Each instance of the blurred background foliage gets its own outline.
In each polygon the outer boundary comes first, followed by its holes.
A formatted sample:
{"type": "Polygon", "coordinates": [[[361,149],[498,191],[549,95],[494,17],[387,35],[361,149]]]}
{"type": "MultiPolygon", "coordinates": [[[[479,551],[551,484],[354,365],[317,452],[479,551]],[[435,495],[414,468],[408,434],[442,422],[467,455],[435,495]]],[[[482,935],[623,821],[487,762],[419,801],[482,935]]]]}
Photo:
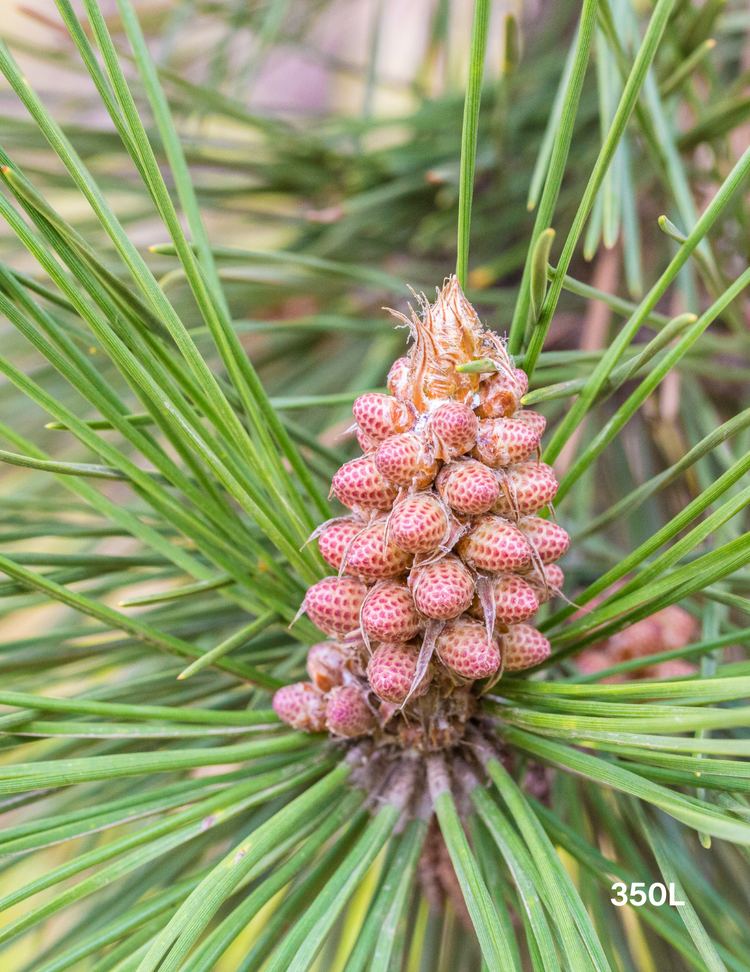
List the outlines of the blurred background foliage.
{"type": "MultiPolygon", "coordinates": [[[[348,403],[364,389],[382,387],[389,364],[404,348],[406,336],[381,308],[407,309],[406,284],[429,291],[454,267],[462,107],[472,4],[461,0],[342,2],[188,2],[137,5],[181,137],[209,236],[216,245],[219,270],[237,331],[286,424],[324,481],[353,450],[348,403]]],[[[636,301],[649,288],[676,247],[656,222],[662,213],[687,230],[750,140],[748,15],[741,2],[678,5],[657,56],[653,89],[644,96],[589,222],[583,253],[574,259],[571,277],[636,301]]],[[[468,294],[491,327],[507,334],[519,284],[555,117],[550,118],[575,32],[576,2],[493,4],[480,122],[468,294]],[[519,37],[505,39],[507,14],[520,17],[519,37]]],[[[6,3],[2,34],[104,191],[116,214],[140,248],[212,366],[218,366],[210,338],[175,259],[145,252],[168,239],[151,201],[96,95],[51,0],[6,3]]],[[[618,469],[609,482],[610,462],[600,466],[609,501],[686,452],[686,442],[731,413],[745,393],[743,305],[733,303],[731,327],[720,328],[681,360],[675,373],[615,443],[618,469]],[[677,416],[685,396],[694,406],[677,416]]],[[[1,143],[59,212],[116,266],[110,240],[15,97],[0,88],[1,143]]],[[[546,354],[533,379],[537,388],[587,375],[619,316],[581,294],[563,292],[547,341],[546,354]]],[[[621,82],[599,36],[584,86],[573,134],[574,161],[566,170],[555,218],[558,242],[564,239],[600,145],[601,131],[621,82]]],[[[711,234],[712,291],[744,268],[750,248],[747,212],[738,193],[711,234]]],[[[41,448],[73,458],[80,448],[39,430],[39,417],[6,386],[6,422],[18,430],[33,429],[41,448]]],[[[660,307],[669,315],[706,306],[712,292],[701,267],[684,272],[660,307]]],[[[613,539],[627,547],[651,533],[662,512],[649,505],[615,523],[613,539]]],[[[135,91],[139,83],[113,1],[102,8],[135,91]]],[[[33,258],[19,251],[11,230],[0,224],[0,255],[19,270],[35,272],[33,258]]],[[[662,495],[672,512],[685,500],[684,483],[662,495]]],[[[537,406],[553,421],[566,406],[565,398],[537,406]]],[[[146,106],[142,114],[157,155],[163,151],[146,106]]],[[[3,339],[34,355],[7,323],[3,339]]],[[[579,512],[585,520],[590,498],[580,489],[579,512]]],[[[54,395],[71,393],[49,373],[54,395]]],[[[590,543],[595,571],[601,543],[590,543]]],[[[55,489],[37,476],[34,489],[55,489]]],[[[13,483],[25,474],[5,468],[13,483]]],[[[593,503],[610,506],[601,490],[593,503]]]]}

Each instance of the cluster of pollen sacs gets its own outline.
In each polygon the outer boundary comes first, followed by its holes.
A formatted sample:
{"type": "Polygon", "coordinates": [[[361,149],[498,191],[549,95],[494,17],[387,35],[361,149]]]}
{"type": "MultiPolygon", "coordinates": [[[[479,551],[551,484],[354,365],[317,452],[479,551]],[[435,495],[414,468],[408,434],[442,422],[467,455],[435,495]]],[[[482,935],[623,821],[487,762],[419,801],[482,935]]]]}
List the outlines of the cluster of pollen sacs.
{"type": "Polygon", "coordinates": [[[534,666],[550,655],[549,641],[527,621],[560,589],[564,575],[554,562],[566,552],[570,538],[554,521],[537,516],[554,498],[558,487],[553,470],[540,461],[540,440],[546,422],[540,414],[520,408],[528,384],[525,373],[515,368],[500,338],[483,327],[453,276],[431,304],[421,299],[420,312],[407,321],[414,341],[408,355],[395,361],[388,378],[389,395],[367,392],[352,406],[363,455],[343,465],[333,477],[332,492],[351,513],[327,522],[315,532],[322,556],[337,573],[309,588],[302,608],[328,639],[312,646],[306,663],[311,681],[287,685],[275,694],[273,706],[280,719],[298,728],[348,738],[371,737],[375,743],[429,751],[456,746],[478,705],[478,695],[489,690],[504,673],[534,666]],[[486,358],[485,372],[465,373],[456,368],[486,358]]]}

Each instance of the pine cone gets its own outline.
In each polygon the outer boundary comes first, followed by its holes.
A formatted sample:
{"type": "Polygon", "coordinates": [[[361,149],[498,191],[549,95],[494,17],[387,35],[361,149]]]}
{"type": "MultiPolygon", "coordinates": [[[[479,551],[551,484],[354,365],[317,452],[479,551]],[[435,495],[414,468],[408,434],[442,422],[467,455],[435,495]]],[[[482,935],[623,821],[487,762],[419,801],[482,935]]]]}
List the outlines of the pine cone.
{"type": "MultiPolygon", "coordinates": [[[[420,313],[407,320],[414,343],[408,355],[395,361],[388,378],[389,395],[366,393],[352,407],[364,456],[345,464],[333,478],[332,491],[351,513],[316,530],[323,558],[340,573],[311,587],[304,602],[309,617],[330,639],[312,648],[309,669],[316,691],[299,692],[294,717],[297,727],[320,728],[321,699],[326,703],[326,728],[340,737],[373,736],[376,742],[426,750],[455,746],[476,709],[477,683],[494,684],[505,670],[519,671],[549,656],[549,641],[526,622],[560,587],[563,572],[552,564],[566,552],[569,538],[563,529],[534,515],[550,504],[558,487],[552,470],[538,459],[544,418],[520,407],[527,385],[526,374],[516,369],[499,336],[485,330],[454,277],[449,278],[433,305],[420,297],[420,313]],[[482,358],[491,361],[488,373],[461,373],[456,367],[482,358]],[[306,699],[316,712],[299,713],[306,699]],[[346,659],[337,668],[330,659],[346,659]]],[[[288,722],[288,706],[275,705],[279,716],[288,722]]]]}

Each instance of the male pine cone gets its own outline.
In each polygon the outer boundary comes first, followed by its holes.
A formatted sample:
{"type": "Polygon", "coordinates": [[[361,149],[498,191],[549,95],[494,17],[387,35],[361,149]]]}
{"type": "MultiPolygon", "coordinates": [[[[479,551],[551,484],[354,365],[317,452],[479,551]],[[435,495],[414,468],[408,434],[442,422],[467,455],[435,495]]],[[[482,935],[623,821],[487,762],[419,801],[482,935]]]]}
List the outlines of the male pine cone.
{"type": "Polygon", "coordinates": [[[570,537],[553,522],[536,515],[553,500],[558,487],[553,470],[538,459],[545,418],[519,406],[528,386],[525,373],[515,368],[500,338],[482,325],[455,277],[450,277],[432,305],[420,297],[420,314],[406,320],[414,342],[407,356],[396,360],[388,376],[389,395],[366,393],[352,406],[363,455],[342,466],[333,478],[332,492],[351,513],[327,522],[315,532],[323,558],[339,573],[310,587],[302,608],[329,639],[311,647],[306,663],[311,681],[286,686],[275,694],[273,706],[281,719],[298,728],[352,738],[371,735],[379,743],[429,751],[456,745],[477,706],[477,680],[485,691],[507,671],[523,670],[549,656],[550,642],[527,622],[562,586],[563,572],[553,563],[566,552],[570,537]],[[484,373],[461,373],[458,366],[481,359],[491,362],[484,373]]]}

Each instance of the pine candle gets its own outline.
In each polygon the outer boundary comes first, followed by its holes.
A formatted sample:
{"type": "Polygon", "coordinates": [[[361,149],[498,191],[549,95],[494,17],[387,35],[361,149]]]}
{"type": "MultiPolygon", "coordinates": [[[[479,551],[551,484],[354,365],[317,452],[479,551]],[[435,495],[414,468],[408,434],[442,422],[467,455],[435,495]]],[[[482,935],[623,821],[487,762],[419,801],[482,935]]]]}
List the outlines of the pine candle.
{"type": "Polygon", "coordinates": [[[421,315],[400,318],[410,327],[413,343],[408,355],[395,361],[388,378],[389,395],[367,392],[352,407],[362,456],[343,465],[332,479],[332,492],[351,513],[327,522],[315,532],[323,558],[339,574],[316,583],[306,594],[302,609],[329,638],[310,649],[307,664],[310,680],[281,688],[274,697],[274,708],[281,719],[295,727],[350,738],[372,736],[379,743],[429,751],[453,746],[462,738],[467,720],[477,711],[477,681],[486,692],[505,672],[530,668],[550,655],[550,642],[527,621],[560,589],[564,574],[554,563],[566,552],[570,538],[560,526],[537,515],[552,502],[558,488],[553,470],[539,460],[544,417],[520,406],[528,385],[525,372],[516,369],[501,339],[483,326],[455,277],[450,277],[432,305],[420,297],[421,315]],[[463,373],[458,367],[484,358],[488,361],[486,373],[463,373]]]}

